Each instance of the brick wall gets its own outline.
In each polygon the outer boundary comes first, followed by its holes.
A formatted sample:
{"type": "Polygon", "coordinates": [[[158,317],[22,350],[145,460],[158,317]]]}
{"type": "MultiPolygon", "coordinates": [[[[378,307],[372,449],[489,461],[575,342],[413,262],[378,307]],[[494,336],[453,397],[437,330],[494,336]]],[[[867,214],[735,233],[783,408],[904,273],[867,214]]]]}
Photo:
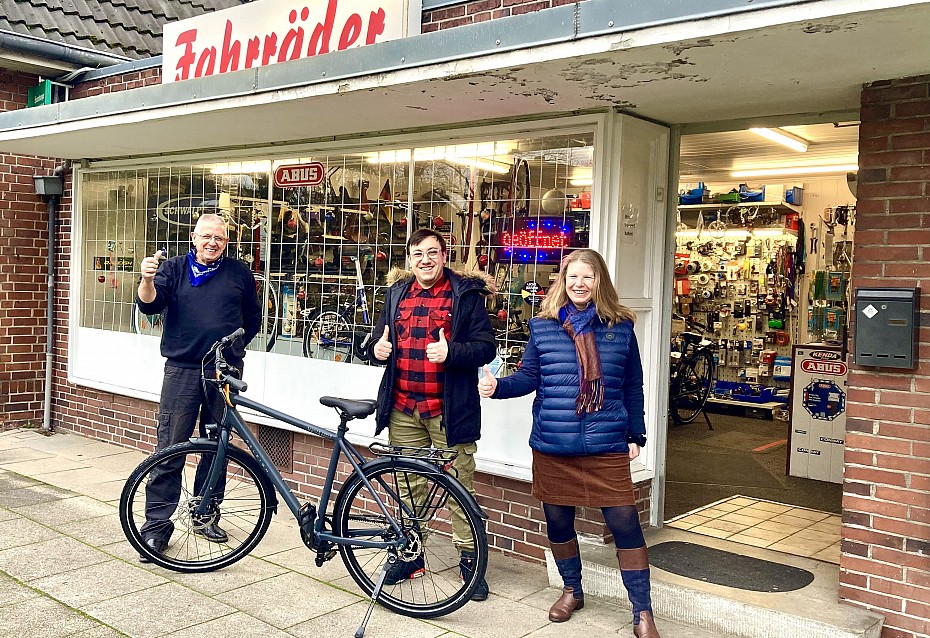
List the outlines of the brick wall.
{"type": "MultiPolygon", "coordinates": [[[[0,192],[2,196],[0,207],[0,428],[41,422],[44,396],[47,275],[47,205],[35,194],[33,174],[51,174],[55,166],[53,160],[0,153],[0,192]]],[[[37,76],[0,69],[0,111],[14,110],[25,107],[28,88],[38,83],[37,76]]]]}
{"type": "Polygon", "coordinates": [[[480,0],[472,2],[464,2],[460,4],[430,11],[423,11],[421,25],[422,32],[435,31],[505,17],[533,12],[549,8],[576,3],[584,0],[480,0]]]}
{"type": "Polygon", "coordinates": [[[155,67],[125,74],[113,76],[80,84],[71,91],[71,99],[75,99],[128,90],[145,86],[161,84],[161,66],[155,67]]]}
{"type": "Polygon", "coordinates": [[[886,615],[882,638],[913,638],[930,635],[930,386],[930,252],[930,75],[868,84],[862,93],[857,214],[853,286],[922,287],[919,362],[917,371],[851,367],[849,385],[843,527],[843,555],[841,560],[840,597],[886,615]]]}

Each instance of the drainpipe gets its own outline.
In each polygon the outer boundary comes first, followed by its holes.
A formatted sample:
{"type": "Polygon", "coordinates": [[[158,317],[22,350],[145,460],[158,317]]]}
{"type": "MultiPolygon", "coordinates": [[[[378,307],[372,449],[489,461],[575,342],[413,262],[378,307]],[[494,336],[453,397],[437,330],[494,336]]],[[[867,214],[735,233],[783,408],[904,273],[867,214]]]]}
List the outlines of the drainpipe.
{"type": "Polygon", "coordinates": [[[47,200],[48,212],[48,248],[47,271],[48,269],[46,331],[47,335],[44,401],[43,428],[45,433],[52,433],[51,410],[52,384],[53,375],[54,327],[55,254],[56,247],[55,236],[58,211],[63,190],[63,176],[70,163],[66,161],[57,167],[51,176],[34,176],[36,193],[47,200]]]}

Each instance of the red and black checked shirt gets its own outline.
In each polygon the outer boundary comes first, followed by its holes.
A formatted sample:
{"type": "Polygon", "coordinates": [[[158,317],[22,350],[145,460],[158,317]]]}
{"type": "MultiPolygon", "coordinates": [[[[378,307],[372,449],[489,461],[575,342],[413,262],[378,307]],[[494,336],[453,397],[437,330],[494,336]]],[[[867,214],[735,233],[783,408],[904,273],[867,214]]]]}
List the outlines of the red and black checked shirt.
{"type": "Polygon", "coordinates": [[[416,410],[421,418],[433,418],[442,414],[442,401],[444,385],[444,363],[430,363],[426,357],[426,348],[429,343],[438,341],[440,328],[444,329],[445,339],[450,339],[453,298],[451,284],[446,276],[429,289],[423,289],[416,280],[411,285],[405,297],[400,301],[395,321],[396,343],[396,373],[394,391],[394,408],[410,415],[416,410]]]}

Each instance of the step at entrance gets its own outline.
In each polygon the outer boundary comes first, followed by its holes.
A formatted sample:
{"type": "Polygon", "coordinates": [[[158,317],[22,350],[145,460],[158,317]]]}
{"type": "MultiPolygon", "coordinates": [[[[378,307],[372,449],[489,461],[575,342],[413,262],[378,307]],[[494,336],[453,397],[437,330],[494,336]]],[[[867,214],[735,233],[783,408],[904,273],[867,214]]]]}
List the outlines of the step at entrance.
{"type": "MultiPolygon", "coordinates": [[[[653,565],[651,570],[653,607],[656,616],[733,638],[880,638],[883,616],[837,602],[838,565],[748,546],[668,528],[647,531],[647,545],[652,546],[667,543],[702,545],[709,550],[695,555],[705,560],[726,561],[732,556],[741,569],[755,568],[750,559],[757,559],[757,563],[776,563],[785,567],[772,582],[782,586],[786,572],[808,572],[813,578],[789,580],[798,588],[787,592],[765,590],[764,574],[757,572],[745,581],[747,589],[713,583],[709,581],[740,583],[739,577],[720,579],[728,565],[710,565],[704,582],[699,570],[688,577],[662,570],[653,565]]],[[[613,546],[581,541],[584,594],[606,598],[629,607],[613,546]]],[[[562,583],[551,554],[547,551],[547,569],[551,587],[561,587],[562,583]]]]}

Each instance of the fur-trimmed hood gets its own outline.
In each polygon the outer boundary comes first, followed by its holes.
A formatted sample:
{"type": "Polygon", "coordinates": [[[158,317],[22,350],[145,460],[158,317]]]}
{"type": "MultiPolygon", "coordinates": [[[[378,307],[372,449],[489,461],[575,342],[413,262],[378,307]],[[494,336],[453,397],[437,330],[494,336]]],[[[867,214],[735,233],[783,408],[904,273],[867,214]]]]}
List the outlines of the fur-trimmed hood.
{"type": "MultiPolygon", "coordinates": [[[[477,285],[480,287],[485,287],[492,294],[496,294],[497,291],[494,278],[489,274],[483,271],[471,270],[453,270],[447,267],[445,269],[446,274],[451,273],[464,280],[471,280],[472,285],[477,285]]],[[[386,275],[386,284],[390,286],[394,284],[414,277],[414,273],[411,270],[398,267],[393,267],[386,275]]]]}

